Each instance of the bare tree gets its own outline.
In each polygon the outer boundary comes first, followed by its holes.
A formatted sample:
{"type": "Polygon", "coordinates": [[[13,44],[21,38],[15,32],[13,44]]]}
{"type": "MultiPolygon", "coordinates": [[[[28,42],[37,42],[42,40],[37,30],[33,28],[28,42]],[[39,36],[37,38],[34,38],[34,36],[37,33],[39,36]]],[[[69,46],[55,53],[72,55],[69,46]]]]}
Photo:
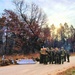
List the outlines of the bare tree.
{"type": "Polygon", "coordinates": [[[35,35],[35,30],[34,32],[33,25],[35,27],[38,23],[39,28],[40,28],[44,25],[45,25],[47,21],[46,18],[47,20],[46,15],[42,10],[43,9],[40,9],[37,5],[33,3],[29,5],[27,4],[25,4],[24,0],[19,0],[21,1],[14,1],[14,3],[16,7],[18,13],[22,21],[24,21],[28,26],[31,32],[35,35]]]}
{"type": "Polygon", "coordinates": [[[53,23],[50,28],[51,30],[51,36],[54,40],[55,36],[55,25],[53,23]]]}
{"type": "Polygon", "coordinates": [[[30,14],[31,12],[30,22],[31,24],[34,20],[35,21],[41,26],[45,24],[46,22],[46,14],[42,11],[43,10],[36,5],[37,4],[32,3],[31,5],[31,9],[30,14]]]}

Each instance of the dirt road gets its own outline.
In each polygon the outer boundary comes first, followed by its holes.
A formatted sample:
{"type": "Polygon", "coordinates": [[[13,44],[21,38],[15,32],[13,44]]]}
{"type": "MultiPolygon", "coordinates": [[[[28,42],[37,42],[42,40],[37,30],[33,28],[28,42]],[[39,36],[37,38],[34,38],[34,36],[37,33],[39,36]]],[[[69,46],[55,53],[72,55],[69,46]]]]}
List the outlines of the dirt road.
{"type": "Polygon", "coordinates": [[[19,65],[14,65],[2,67],[0,67],[0,75],[56,75],[57,73],[65,70],[72,67],[73,66],[75,66],[75,56],[71,56],[73,57],[70,57],[70,63],[66,62],[63,64],[59,65],[51,64],[45,65],[37,63],[35,64],[19,65]]]}

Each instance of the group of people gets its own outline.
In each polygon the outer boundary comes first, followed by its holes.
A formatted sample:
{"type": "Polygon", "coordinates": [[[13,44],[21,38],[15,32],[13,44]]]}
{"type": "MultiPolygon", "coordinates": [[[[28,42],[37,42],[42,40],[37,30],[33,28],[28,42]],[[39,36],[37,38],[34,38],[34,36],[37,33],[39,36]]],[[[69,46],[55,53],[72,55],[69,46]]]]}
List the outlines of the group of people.
{"type": "Polygon", "coordinates": [[[40,53],[40,64],[49,64],[47,63],[52,64],[62,64],[67,61],[68,62],[70,62],[70,58],[69,60],[70,55],[69,51],[64,49],[63,47],[59,48],[50,48],[50,50],[47,46],[47,48],[42,47],[44,48],[41,48],[40,53]]]}

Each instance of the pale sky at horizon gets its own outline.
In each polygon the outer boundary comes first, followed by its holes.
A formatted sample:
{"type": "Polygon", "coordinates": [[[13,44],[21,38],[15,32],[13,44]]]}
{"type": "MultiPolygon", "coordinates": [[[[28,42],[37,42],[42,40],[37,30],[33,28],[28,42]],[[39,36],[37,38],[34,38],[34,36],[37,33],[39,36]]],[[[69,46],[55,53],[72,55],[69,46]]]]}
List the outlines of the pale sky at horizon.
{"type": "MultiPolygon", "coordinates": [[[[39,7],[43,9],[46,14],[47,14],[49,22],[49,25],[53,24],[57,26],[61,23],[64,24],[66,21],[68,24],[69,25],[73,25],[75,28],[75,0],[24,0],[27,2],[33,2],[39,6],[39,7]]],[[[4,12],[2,11],[5,9],[14,9],[14,4],[13,6],[12,0],[0,0],[0,14],[4,12]]]]}

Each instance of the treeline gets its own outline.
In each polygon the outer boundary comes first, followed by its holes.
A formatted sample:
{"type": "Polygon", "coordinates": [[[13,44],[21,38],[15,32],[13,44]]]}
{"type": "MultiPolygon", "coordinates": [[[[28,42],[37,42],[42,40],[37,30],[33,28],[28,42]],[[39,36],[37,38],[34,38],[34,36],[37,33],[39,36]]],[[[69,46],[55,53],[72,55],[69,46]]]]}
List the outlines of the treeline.
{"type": "Polygon", "coordinates": [[[11,10],[6,10],[5,8],[4,12],[0,18],[0,53],[1,55],[6,54],[21,53],[25,54],[39,52],[39,51],[42,46],[51,47],[60,47],[65,44],[66,45],[70,44],[74,47],[71,48],[74,49],[75,43],[75,29],[71,24],[71,26],[70,28],[66,22],[64,25],[60,24],[60,28],[56,29],[55,25],[51,25],[51,27],[49,27],[47,21],[47,17],[43,10],[37,6],[37,5],[33,3],[29,5],[24,3],[24,1],[22,0],[20,1],[15,1],[13,2],[15,7],[16,7],[16,10],[15,11],[11,10]]]}

